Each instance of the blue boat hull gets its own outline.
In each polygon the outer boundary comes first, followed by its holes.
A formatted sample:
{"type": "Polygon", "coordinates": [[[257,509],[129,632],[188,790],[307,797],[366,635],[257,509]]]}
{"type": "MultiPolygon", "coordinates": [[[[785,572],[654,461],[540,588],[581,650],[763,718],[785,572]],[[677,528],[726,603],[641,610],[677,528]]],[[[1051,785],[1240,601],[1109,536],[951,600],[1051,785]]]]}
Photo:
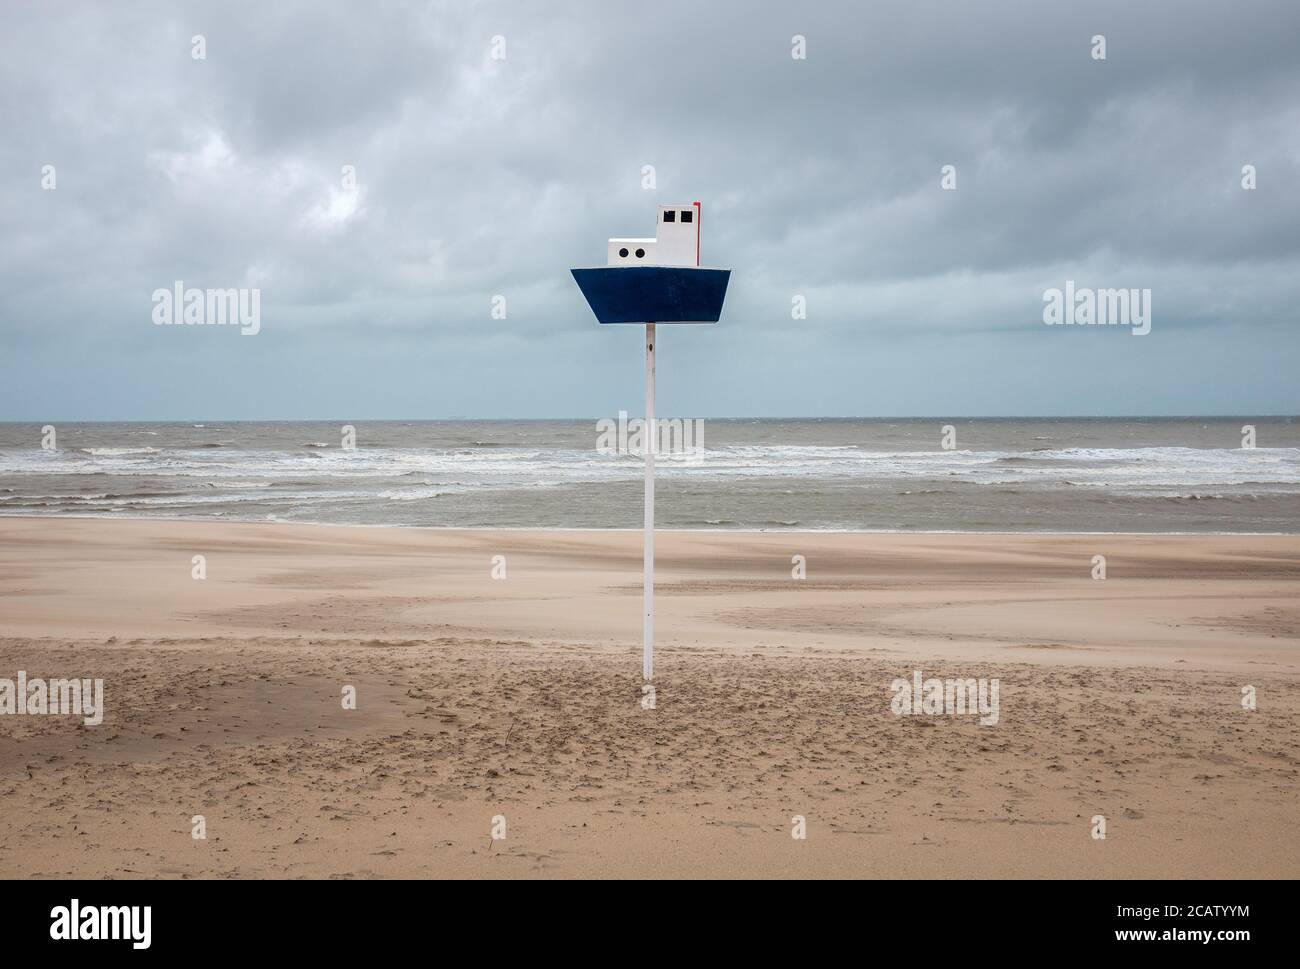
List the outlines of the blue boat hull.
{"type": "Polygon", "coordinates": [[[719,321],[731,270],[688,267],[642,266],[571,269],[573,276],[599,322],[603,324],[622,323],[706,323],[719,321]]]}

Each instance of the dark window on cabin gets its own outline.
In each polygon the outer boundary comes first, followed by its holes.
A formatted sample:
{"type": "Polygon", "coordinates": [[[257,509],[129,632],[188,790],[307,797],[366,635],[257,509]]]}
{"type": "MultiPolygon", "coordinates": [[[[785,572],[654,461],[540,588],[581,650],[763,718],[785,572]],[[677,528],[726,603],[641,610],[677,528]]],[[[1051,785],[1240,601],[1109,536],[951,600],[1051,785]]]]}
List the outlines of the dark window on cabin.
{"type": "Polygon", "coordinates": [[[644,257],[645,253],[645,249],[638,248],[636,251],[636,257],[639,259],[644,257]]]}
{"type": "Polygon", "coordinates": [[[619,256],[625,258],[629,255],[627,248],[621,248],[619,251],[619,256]]]}
{"type": "Polygon", "coordinates": [[[693,212],[690,210],[681,210],[681,222],[685,223],[689,223],[693,221],[693,212]]]}
{"type": "Polygon", "coordinates": [[[675,221],[676,212],[672,210],[668,210],[663,213],[663,221],[666,223],[670,223],[675,221]]]}

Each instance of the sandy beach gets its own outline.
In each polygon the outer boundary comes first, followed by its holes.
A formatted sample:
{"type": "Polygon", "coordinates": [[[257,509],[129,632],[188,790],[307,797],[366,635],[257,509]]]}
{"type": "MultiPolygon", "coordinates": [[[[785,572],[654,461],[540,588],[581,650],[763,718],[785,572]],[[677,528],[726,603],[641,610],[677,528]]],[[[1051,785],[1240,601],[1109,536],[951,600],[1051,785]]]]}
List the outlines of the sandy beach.
{"type": "Polygon", "coordinates": [[[1300,606],[1300,538],[1293,536],[1106,536],[669,532],[659,533],[655,708],[643,709],[640,669],[640,533],[619,531],[508,532],[127,520],[0,518],[0,676],[103,678],[104,722],[87,727],[78,716],[0,715],[0,856],[10,877],[1048,877],[1295,877],[1300,874],[1300,606]],[[919,670],[927,677],[998,679],[1001,705],[995,725],[968,715],[895,715],[890,684],[919,670]],[[1242,709],[1242,687],[1254,687],[1258,709],[1242,709]],[[1106,579],[1093,579],[1095,555],[1106,556],[1106,579]],[[193,817],[203,816],[207,838],[192,838],[193,817]],[[807,577],[792,577],[792,557],[803,556],[807,577]],[[1106,818],[1106,839],[1092,837],[1096,815],[1106,818]],[[791,837],[794,817],[803,817],[807,838],[791,837]],[[353,686],[355,710],[339,699],[353,686]]]}

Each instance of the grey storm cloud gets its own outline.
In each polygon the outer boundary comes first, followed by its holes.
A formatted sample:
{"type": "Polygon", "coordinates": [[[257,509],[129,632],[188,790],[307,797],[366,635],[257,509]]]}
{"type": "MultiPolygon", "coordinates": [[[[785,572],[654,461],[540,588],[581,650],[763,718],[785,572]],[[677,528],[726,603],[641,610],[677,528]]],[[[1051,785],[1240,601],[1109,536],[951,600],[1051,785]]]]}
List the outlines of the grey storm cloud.
{"type": "Polygon", "coordinates": [[[7,4],[0,40],[0,420],[231,417],[583,416],[636,408],[640,360],[634,328],[597,329],[566,270],[602,262],[606,236],[650,234],[656,203],[702,199],[704,262],[735,269],[723,323],[663,339],[662,395],[679,414],[1296,413],[1300,336],[1300,8],[1292,2],[1017,3],[670,3],[283,3],[7,4]],[[1072,278],[1082,286],[1151,288],[1155,308],[1151,335],[1043,327],[1042,292],[1072,278]],[[200,287],[260,287],[262,332],[152,326],[150,294],[178,280],[200,287]],[[942,166],[956,167],[957,190],[940,188],[942,166]],[[807,320],[791,320],[792,296],[807,299],[807,320]],[[1240,188],[1245,164],[1257,167],[1258,189],[1240,188]],[[496,293],[508,301],[506,320],[489,316],[496,293]],[[806,60],[790,57],[793,36],[806,37],[806,60]],[[1106,36],[1106,60],[1090,56],[1095,34],[1106,36]],[[41,188],[44,165],[55,166],[57,189],[41,188]],[[356,169],[356,191],[342,186],[343,165],[356,169]],[[655,189],[642,188],[645,165],[655,168],[655,189]]]}

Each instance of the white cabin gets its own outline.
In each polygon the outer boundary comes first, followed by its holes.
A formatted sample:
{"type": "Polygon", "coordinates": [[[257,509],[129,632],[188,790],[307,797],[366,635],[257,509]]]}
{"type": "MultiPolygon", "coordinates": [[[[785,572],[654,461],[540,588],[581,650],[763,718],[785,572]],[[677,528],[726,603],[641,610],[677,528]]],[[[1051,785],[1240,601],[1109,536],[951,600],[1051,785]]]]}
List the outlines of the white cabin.
{"type": "Polygon", "coordinates": [[[655,238],[612,238],[608,240],[607,266],[655,266],[698,267],[700,263],[700,202],[658,206],[655,238]]]}

